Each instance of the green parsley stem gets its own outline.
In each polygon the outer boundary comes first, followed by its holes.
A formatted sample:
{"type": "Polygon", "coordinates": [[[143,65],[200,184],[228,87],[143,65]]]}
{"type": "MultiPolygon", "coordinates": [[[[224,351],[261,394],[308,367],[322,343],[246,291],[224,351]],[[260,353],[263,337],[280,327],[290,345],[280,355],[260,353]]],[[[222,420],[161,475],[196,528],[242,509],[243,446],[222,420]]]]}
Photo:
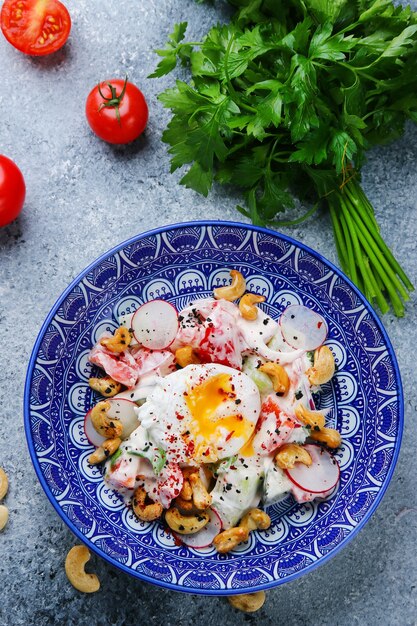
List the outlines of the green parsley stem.
{"type": "Polygon", "coordinates": [[[360,213],[367,230],[372,234],[379,249],[380,255],[388,261],[394,271],[399,277],[409,291],[413,291],[414,287],[407,275],[399,264],[381,236],[379,232],[379,227],[376,222],[372,207],[369,202],[359,184],[355,183],[356,188],[364,197],[369,208],[365,211],[361,211],[360,213]]]}
{"type": "Polygon", "coordinates": [[[366,227],[355,210],[353,206],[346,203],[346,207],[356,224],[356,230],[359,237],[367,249],[369,256],[372,260],[373,264],[377,269],[386,286],[388,292],[389,290],[387,282],[400,293],[404,300],[408,300],[409,297],[407,292],[382,253],[369,230],[366,227]],[[372,259],[374,255],[375,260],[372,259]]]}

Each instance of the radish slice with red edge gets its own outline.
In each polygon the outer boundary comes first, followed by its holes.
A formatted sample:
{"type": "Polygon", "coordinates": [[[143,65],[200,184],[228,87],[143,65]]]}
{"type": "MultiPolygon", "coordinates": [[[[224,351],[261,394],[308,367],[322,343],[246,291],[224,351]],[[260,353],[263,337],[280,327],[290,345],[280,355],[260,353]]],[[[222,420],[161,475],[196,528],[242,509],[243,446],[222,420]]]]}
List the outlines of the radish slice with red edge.
{"type": "Polygon", "coordinates": [[[92,423],[91,418],[91,408],[86,414],[84,421],[84,430],[88,440],[93,446],[98,447],[102,445],[106,438],[99,434],[95,429],[92,423]]]}
{"type": "Polygon", "coordinates": [[[327,324],[323,317],[314,311],[302,305],[291,305],[284,310],[279,320],[281,332],[285,342],[295,349],[303,349],[307,351],[314,350],[323,344],[326,339],[328,332],[327,324]]]}
{"type": "Polygon", "coordinates": [[[294,468],[285,470],[288,477],[297,487],[307,492],[321,494],[330,490],[337,484],[340,474],[340,470],[339,465],[335,458],[325,449],[320,446],[313,444],[308,444],[303,447],[309,452],[312,459],[312,465],[308,466],[301,463],[296,463],[294,468]]]}
{"type": "Polygon", "coordinates": [[[192,534],[179,534],[175,533],[175,537],[185,545],[196,549],[200,549],[208,547],[211,545],[214,539],[222,530],[222,523],[218,514],[215,510],[210,508],[208,511],[210,519],[206,526],[196,533],[192,534]]]}
{"type": "Polygon", "coordinates": [[[175,308],[169,303],[163,300],[157,299],[146,303],[139,307],[133,316],[131,323],[134,336],[141,345],[152,350],[161,350],[169,347],[174,340],[177,334],[179,325],[178,320],[178,314],[175,308]]]}
{"type": "Polygon", "coordinates": [[[112,397],[107,400],[110,404],[110,408],[106,414],[111,418],[118,419],[122,422],[123,428],[121,439],[127,439],[130,435],[139,425],[138,417],[136,412],[137,406],[133,401],[123,398],[112,397]]]}

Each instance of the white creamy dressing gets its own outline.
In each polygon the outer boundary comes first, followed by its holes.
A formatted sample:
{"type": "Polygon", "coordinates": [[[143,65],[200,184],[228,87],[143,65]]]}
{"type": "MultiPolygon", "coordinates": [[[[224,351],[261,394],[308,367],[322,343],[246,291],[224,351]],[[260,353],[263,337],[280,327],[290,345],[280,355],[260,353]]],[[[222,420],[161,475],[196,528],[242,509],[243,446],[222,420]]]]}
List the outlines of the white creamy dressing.
{"type": "MultiPolygon", "coordinates": [[[[262,362],[268,360],[285,364],[290,380],[290,388],[285,397],[279,397],[268,388],[261,394],[250,377],[256,380],[252,364],[245,374],[235,369],[214,363],[187,367],[175,372],[162,375],[157,367],[143,375],[136,386],[115,396],[143,403],[137,410],[140,425],[121,446],[121,454],[113,467],[107,462],[105,479],[108,484],[128,496],[137,486],[142,485],[153,500],[159,501],[167,508],[181,487],[182,475],[180,467],[200,464],[201,456],[196,459],[190,451],[190,436],[194,448],[207,444],[216,462],[225,459],[217,469],[217,480],[212,491],[213,507],[221,517],[225,528],[235,525],[247,510],[258,505],[262,498],[265,506],[277,502],[291,491],[299,501],[314,498],[313,494],[295,493],[296,487],[273,462],[274,450],[265,449],[264,442],[273,441],[305,443],[309,431],[296,422],[293,409],[299,401],[312,409],[310,387],[305,371],[312,365],[304,350],[294,350],[283,340],[278,323],[258,308],[258,318],[253,321],[243,319],[237,306],[229,302],[207,298],[195,302],[180,313],[181,323],[177,338],[170,347],[173,353],[179,346],[188,345],[198,348],[207,335],[207,325],[211,324],[226,338],[215,345],[216,357],[221,360],[231,357],[225,346],[226,339],[233,348],[232,360],[236,357],[239,369],[246,355],[255,355],[262,362]],[[230,423],[216,431],[214,441],[204,434],[192,433],[194,419],[186,395],[199,383],[222,373],[228,374],[234,386],[235,395],[232,400],[223,402],[213,414],[213,419],[222,420],[237,412],[253,426],[245,438],[237,437],[230,423]],[[261,402],[270,396],[280,409],[284,425],[272,439],[270,433],[276,431],[276,413],[268,414],[253,440],[253,453],[242,455],[241,450],[249,439],[260,413],[261,402]],[[162,450],[167,463],[155,474],[155,465],[162,450]],[[286,417],[291,417],[292,421],[288,427],[286,417]],[[144,458],[132,453],[144,454],[144,458]]],[[[120,319],[121,323],[130,326],[132,314],[120,319]]]]}

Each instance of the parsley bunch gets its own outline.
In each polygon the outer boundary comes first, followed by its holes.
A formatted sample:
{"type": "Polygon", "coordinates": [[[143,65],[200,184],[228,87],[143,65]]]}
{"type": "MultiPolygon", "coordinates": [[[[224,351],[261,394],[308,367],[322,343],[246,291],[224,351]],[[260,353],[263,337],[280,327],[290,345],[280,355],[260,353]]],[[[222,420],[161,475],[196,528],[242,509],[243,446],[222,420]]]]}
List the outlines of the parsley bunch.
{"type": "Polygon", "coordinates": [[[237,209],[257,225],[278,226],[299,223],[314,213],[320,201],[330,212],[338,255],[343,269],[373,303],[375,299],[382,313],[388,312],[390,303],[396,315],[401,316],[413,286],[381,237],[372,206],[360,186],[360,171],[368,148],[377,143],[385,143],[401,136],[407,119],[417,120],[417,15],[408,7],[397,7],[389,0],[229,0],[237,9],[230,23],[213,27],[200,42],[184,42],[186,23],[176,24],[165,48],[156,52],[163,57],[152,76],[157,77],[171,72],[180,61],[190,67],[191,82],[176,80],[176,85],[160,94],[160,101],[174,113],[163,136],[171,155],[171,171],[190,164],[180,183],[207,196],[214,181],[239,187],[246,203],[237,209]],[[294,206],[294,194],[304,198],[306,191],[314,194],[317,202],[303,217],[292,221],[279,221],[276,215],[294,206]]]}

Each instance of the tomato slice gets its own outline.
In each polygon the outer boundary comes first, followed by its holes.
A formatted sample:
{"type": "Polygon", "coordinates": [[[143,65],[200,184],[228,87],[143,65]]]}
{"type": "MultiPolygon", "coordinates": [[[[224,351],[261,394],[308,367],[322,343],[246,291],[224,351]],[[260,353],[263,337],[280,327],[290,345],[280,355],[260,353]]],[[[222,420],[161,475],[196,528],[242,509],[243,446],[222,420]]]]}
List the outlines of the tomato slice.
{"type": "Polygon", "coordinates": [[[40,56],[46,55],[56,51],[64,45],[68,38],[71,27],[71,20],[68,10],[59,0],[5,0],[1,11],[0,20],[2,32],[8,41],[16,48],[26,54],[40,56]]]}

